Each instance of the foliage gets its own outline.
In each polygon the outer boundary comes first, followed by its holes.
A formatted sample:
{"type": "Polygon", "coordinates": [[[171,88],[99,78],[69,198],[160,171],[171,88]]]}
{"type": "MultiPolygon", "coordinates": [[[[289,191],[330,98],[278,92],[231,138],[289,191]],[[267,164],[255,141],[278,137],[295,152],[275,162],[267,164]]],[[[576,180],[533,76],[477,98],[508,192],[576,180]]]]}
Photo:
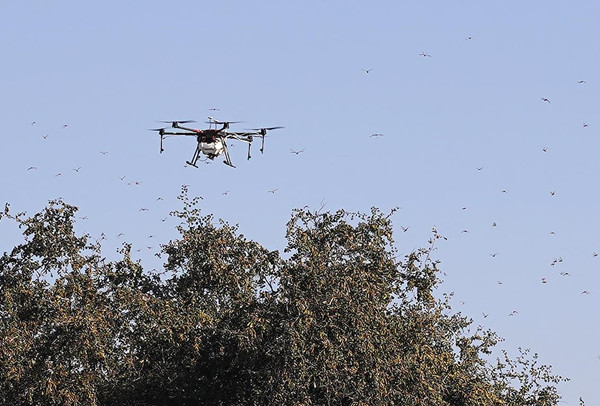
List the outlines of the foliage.
{"type": "Polygon", "coordinates": [[[144,271],[141,263],[131,259],[131,244],[123,245],[120,261],[110,262],[101,256],[100,245],[74,233],[75,207],[58,200],[31,218],[22,213],[13,215],[8,204],[0,218],[14,221],[23,230],[25,241],[0,257],[0,404],[97,405],[297,404],[302,405],[354,404],[359,405],[558,405],[557,385],[563,378],[551,374],[549,367],[537,365],[537,356],[524,351],[514,360],[505,355],[495,365],[485,361],[499,340],[494,332],[479,329],[469,334],[470,320],[452,312],[447,299],[436,299],[438,265],[430,255],[439,236],[435,230],[429,246],[398,260],[389,216],[374,208],[370,214],[313,212],[307,209],[295,210],[286,228],[288,244],[282,256],[239,234],[236,227],[201,214],[196,199],[189,199],[184,188],[182,210],[171,213],[182,220],[179,238],[162,246],[167,278],[144,271]]]}

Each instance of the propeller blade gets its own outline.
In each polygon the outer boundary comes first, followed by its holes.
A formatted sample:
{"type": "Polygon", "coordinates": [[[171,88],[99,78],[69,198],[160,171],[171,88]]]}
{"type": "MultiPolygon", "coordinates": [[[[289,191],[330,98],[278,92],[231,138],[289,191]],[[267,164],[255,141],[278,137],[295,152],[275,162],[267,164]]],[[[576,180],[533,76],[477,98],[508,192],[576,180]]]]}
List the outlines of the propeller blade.
{"type": "Polygon", "coordinates": [[[179,133],[167,132],[170,131],[170,128],[157,128],[155,129],[148,129],[149,131],[153,131],[157,132],[162,136],[160,137],[165,138],[175,136],[197,136],[197,134],[195,133],[179,133]]]}
{"type": "Polygon", "coordinates": [[[205,123],[210,124],[230,124],[241,123],[244,121],[222,121],[214,119],[211,121],[205,121],[205,123]]]}
{"type": "Polygon", "coordinates": [[[179,128],[180,124],[193,123],[196,121],[192,120],[183,120],[181,121],[159,121],[157,122],[166,123],[170,123],[173,128],[179,128]]]}
{"type": "Polygon", "coordinates": [[[261,128],[247,129],[245,130],[254,131],[260,131],[264,130],[268,131],[272,130],[286,128],[282,126],[276,126],[274,127],[265,127],[261,128]]]}

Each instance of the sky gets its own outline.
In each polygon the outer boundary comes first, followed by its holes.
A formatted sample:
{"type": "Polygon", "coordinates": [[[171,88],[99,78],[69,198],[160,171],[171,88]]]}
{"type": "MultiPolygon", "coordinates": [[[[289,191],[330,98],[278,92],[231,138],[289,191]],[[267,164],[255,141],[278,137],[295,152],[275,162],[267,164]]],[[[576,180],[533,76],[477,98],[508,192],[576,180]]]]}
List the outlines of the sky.
{"type": "MultiPolygon", "coordinates": [[[[104,256],[116,259],[123,241],[132,242],[135,256],[148,268],[162,266],[154,252],[177,235],[170,212],[182,207],[177,198],[185,184],[191,196],[201,196],[201,211],[239,226],[239,232],[270,249],[285,249],[285,226],[294,208],[359,211],[400,209],[392,216],[398,252],[405,254],[426,245],[434,226],[443,236],[435,255],[443,272],[439,294],[453,292],[453,308],[506,339],[500,346],[516,356],[518,347],[529,348],[570,381],[559,385],[563,405],[600,404],[600,326],[596,315],[600,302],[599,176],[600,116],[596,99],[600,93],[600,3],[591,0],[557,1],[327,1],[159,1],[99,2],[28,0],[0,3],[1,103],[3,130],[0,152],[0,202],[33,215],[57,197],[78,207],[77,228],[102,240],[104,256]],[[246,160],[246,145],[231,143],[230,149],[235,169],[222,164],[222,156],[197,168],[184,165],[194,154],[194,138],[165,138],[165,153],[159,154],[158,120],[196,120],[200,129],[209,115],[224,121],[241,121],[231,129],[285,126],[269,134],[262,156],[254,144],[252,160],[246,160]]],[[[4,221],[0,225],[0,253],[23,241],[18,229],[4,221]]]]}

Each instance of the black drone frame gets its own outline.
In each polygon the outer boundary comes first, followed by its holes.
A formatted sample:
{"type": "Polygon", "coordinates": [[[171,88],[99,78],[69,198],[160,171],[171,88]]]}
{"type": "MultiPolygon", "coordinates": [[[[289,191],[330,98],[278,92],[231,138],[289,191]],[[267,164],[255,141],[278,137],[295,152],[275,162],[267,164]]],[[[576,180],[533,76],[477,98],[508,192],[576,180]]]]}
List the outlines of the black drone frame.
{"type": "MultiPolygon", "coordinates": [[[[166,136],[195,136],[197,140],[197,145],[194,153],[192,159],[185,162],[188,164],[197,168],[197,162],[203,152],[201,145],[204,143],[210,144],[220,141],[225,158],[224,163],[229,166],[236,168],[232,163],[227,143],[227,139],[234,139],[248,144],[247,160],[251,159],[251,144],[256,136],[261,137],[261,145],[260,152],[264,153],[265,138],[267,131],[284,128],[280,126],[254,129],[250,129],[244,132],[232,132],[228,131],[230,124],[236,122],[222,122],[209,117],[209,128],[204,130],[185,127],[180,125],[195,122],[194,120],[172,121],[160,121],[163,123],[170,123],[171,127],[182,131],[167,131],[167,128],[150,129],[158,132],[160,136],[160,152],[164,152],[163,141],[166,136]],[[221,128],[217,128],[220,124],[221,128]]],[[[221,153],[215,154],[207,154],[208,158],[212,160],[221,153]]]]}

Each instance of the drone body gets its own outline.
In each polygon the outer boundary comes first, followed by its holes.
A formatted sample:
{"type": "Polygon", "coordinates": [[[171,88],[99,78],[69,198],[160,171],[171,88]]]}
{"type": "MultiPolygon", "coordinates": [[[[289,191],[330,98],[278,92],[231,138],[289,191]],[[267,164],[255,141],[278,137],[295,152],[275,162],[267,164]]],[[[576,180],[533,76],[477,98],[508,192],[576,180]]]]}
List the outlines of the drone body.
{"type": "Polygon", "coordinates": [[[223,143],[220,138],[216,138],[215,140],[210,142],[208,141],[199,141],[199,145],[201,152],[211,160],[220,155],[224,152],[225,147],[223,143]]]}
{"type": "Polygon", "coordinates": [[[232,139],[243,142],[248,143],[248,153],[247,158],[251,159],[250,150],[251,144],[256,136],[261,137],[261,146],[260,151],[264,153],[264,139],[268,131],[284,127],[274,127],[253,129],[242,132],[233,132],[229,131],[229,125],[234,122],[222,122],[208,117],[209,128],[203,130],[180,126],[183,124],[194,122],[189,120],[183,121],[161,121],[164,123],[170,123],[172,128],[178,130],[170,130],[166,128],[150,129],[158,132],[160,136],[160,152],[164,152],[163,143],[163,139],[167,136],[195,136],[197,143],[196,149],[191,160],[185,162],[189,165],[197,167],[197,162],[201,154],[205,155],[208,159],[213,160],[222,154],[225,156],[224,163],[229,166],[235,167],[232,163],[227,144],[227,139],[232,139]]]}

